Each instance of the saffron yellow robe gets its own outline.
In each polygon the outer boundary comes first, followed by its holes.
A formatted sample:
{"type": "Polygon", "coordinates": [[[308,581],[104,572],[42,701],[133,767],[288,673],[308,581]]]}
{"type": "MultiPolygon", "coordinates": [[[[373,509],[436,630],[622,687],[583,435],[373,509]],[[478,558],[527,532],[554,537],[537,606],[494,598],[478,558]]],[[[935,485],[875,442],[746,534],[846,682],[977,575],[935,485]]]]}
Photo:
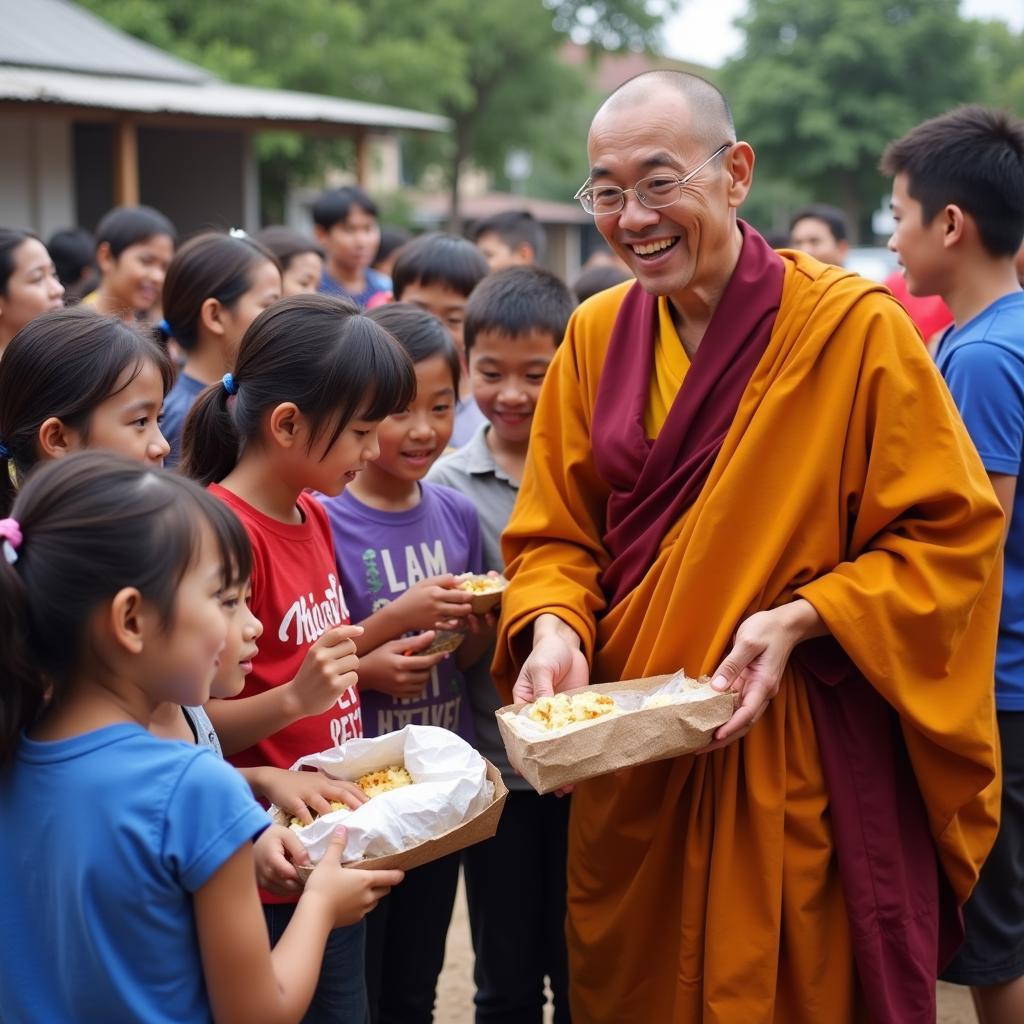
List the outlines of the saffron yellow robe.
{"type": "MultiPolygon", "coordinates": [[[[577,311],[551,368],[536,413],[526,474],[503,544],[511,585],[505,595],[494,677],[508,698],[538,615],[550,611],[580,633],[594,683],[685,670],[694,675],[715,670],[744,618],[800,596],[810,601],[857,667],[897,712],[942,866],[960,902],[967,898],[997,830],[999,785],[992,676],[1000,594],[1001,511],[958,413],[908,318],[884,289],[798,254],[786,253],[781,308],[766,352],[744,393],[731,428],[700,496],[669,532],[641,583],[609,610],[598,576],[609,559],[602,542],[607,486],[596,474],[589,444],[602,361],[627,284],[594,297],[577,311]]],[[[576,786],[570,827],[568,931],[575,1024],[757,1024],[835,1024],[862,1019],[849,927],[830,830],[827,794],[803,676],[790,664],[775,698],[748,736],[720,751],[642,766],[576,786]]],[[[663,304],[661,344],[678,343],[663,304]]]]}

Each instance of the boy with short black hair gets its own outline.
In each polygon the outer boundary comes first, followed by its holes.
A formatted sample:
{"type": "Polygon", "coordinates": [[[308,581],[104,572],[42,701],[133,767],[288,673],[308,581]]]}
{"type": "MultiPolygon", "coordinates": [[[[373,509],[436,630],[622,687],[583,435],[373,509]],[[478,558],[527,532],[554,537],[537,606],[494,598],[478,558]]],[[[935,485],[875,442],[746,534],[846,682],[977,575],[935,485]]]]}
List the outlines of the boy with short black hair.
{"type": "Polygon", "coordinates": [[[880,167],[893,178],[892,211],[897,225],[888,246],[899,255],[911,295],[942,295],[955,321],[938,346],[937,363],[958,406],[1006,514],[1003,596],[995,675],[997,713],[1002,749],[1003,784],[1000,831],[965,909],[966,941],[942,977],[971,987],[980,1018],[987,1024],[1024,1022],[1024,868],[1019,851],[1024,847],[1024,490],[1021,486],[1021,464],[1024,453],[1024,296],[1013,263],[1024,236],[1024,121],[1006,113],[969,105],[925,122],[886,148],[880,167]]]}
{"type": "Polygon", "coordinates": [[[392,282],[385,276],[372,269],[371,265],[376,256],[380,240],[377,205],[358,185],[326,190],[315,201],[311,210],[316,238],[326,255],[319,292],[351,299],[363,310],[379,294],[388,294],[392,282]]]}
{"type": "MultiPolygon", "coordinates": [[[[465,673],[479,751],[501,769],[510,794],[495,838],[465,851],[463,862],[475,952],[476,1023],[540,1022],[544,998],[544,979],[549,977],[555,1005],[554,1024],[569,1022],[567,958],[564,933],[569,799],[538,795],[509,766],[494,714],[501,702],[490,674],[491,652],[465,673]],[[508,889],[500,880],[515,878],[515,908],[510,914],[508,889]]],[[[436,462],[426,479],[458,490],[473,502],[480,518],[485,570],[503,571],[500,538],[514,506],[525,465],[531,424],[544,376],[562,338],[574,306],[569,290],[555,275],[539,268],[517,267],[491,274],[473,293],[466,308],[465,337],[473,395],[487,420],[462,449],[436,462]]]]}
{"type": "Polygon", "coordinates": [[[472,239],[486,259],[492,272],[514,266],[529,266],[537,264],[543,258],[546,239],[544,229],[528,210],[514,210],[499,213],[478,222],[473,226],[472,239]]]}
{"type": "MultiPolygon", "coordinates": [[[[467,303],[472,292],[488,273],[487,263],[472,243],[458,236],[440,233],[430,233],[414,239],[400,249],[393,268],[393,292],[395,302],[410,302],[433,314],[444,323],[456,344],[464,370],[466,366],[463,324],[467,303]]],[[[456,449],[469,440],[485,421],[471,395],[468,375],[463,374],[456,409],[455,424],[450,443],[456,449]]]]}

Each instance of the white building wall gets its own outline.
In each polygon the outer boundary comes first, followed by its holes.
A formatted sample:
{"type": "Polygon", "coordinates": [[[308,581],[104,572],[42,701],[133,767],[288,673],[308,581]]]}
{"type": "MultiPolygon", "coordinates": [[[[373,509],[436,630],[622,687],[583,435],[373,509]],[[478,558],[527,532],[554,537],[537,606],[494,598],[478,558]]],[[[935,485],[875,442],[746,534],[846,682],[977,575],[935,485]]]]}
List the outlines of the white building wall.
{"type": "Polygon", "coordinates": [[[31,229],[45,238],[59,228],[73,226],[76,222],[74,179],[70,120],[59,118],[36,118],[0,114],[0,226],[31,229]]]}

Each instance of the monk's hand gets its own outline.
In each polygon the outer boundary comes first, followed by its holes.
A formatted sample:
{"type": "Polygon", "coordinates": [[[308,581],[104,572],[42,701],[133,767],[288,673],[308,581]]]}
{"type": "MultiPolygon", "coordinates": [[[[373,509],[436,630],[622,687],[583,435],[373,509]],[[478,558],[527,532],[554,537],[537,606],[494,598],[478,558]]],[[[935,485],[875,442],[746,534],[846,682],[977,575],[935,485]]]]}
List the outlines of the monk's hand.
{"type": "Polygon", "coordinates": [[[546,614],[537,618],[534,629],[534,646],[524,664],[513,690],[513,701],[518,702],[533,702],[539,697],[588,686],[590,674],[588,663],[581,649],[580,637],[571,628],[554,615],[546,614]]]}
{"type": "Polygon", "coordinates": [[[778,692],[782,676],[794,647],[804,640],[823,635],[826,630],[814,607],[802,598],[768,611],[757,612],[742,623],[736,633],[733,648],[714,674],[711,686],[720,691],[733,690],[741,698],[731,718],[716,731],[713,742],[700,752],[709,752],[720,748],[744,736],[764,713],[770,701],[778,692]]]}

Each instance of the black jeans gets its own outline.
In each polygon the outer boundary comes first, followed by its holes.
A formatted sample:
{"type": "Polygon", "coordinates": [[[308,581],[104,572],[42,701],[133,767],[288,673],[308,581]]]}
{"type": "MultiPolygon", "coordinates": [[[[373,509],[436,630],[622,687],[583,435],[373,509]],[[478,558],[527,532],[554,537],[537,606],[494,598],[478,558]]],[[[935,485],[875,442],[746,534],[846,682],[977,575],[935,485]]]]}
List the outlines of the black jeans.
{"type": "MultiPolygon", "coordinates": [[[[364,921],[358,924],[333,930],[328,937],[319,979],[311,1005],[302,1019],[302,1024],[367,1024],[368,1015],[364,968],[366,927],[364,921]]],[[[276,945],[291,919],[295,909],[295,904],[264,904],[263,908],[272,946],[276,945]]]]}
{"type": "Polygon", "coordinates": [[[565,937],[567,835],[570,797],[540,796],[532,791],[513,791],[509,794],[495,838],[463,851],[469,912],[475,953],[476,1024],[541,1024],[543,1011],[545,976],[549,979],[554,998],[554,1024],[570,1024],[567,955],[565,937]]]}
{"type": "Polygon", "coordinates": [[[446,939],[457,889],[460,855],[456,853],[409,871],[401,884],[393,889],[367,918],[366,975],[371,1021],[375,1024],[432,1024],[437,982],[444,960],[446,939]]]}

